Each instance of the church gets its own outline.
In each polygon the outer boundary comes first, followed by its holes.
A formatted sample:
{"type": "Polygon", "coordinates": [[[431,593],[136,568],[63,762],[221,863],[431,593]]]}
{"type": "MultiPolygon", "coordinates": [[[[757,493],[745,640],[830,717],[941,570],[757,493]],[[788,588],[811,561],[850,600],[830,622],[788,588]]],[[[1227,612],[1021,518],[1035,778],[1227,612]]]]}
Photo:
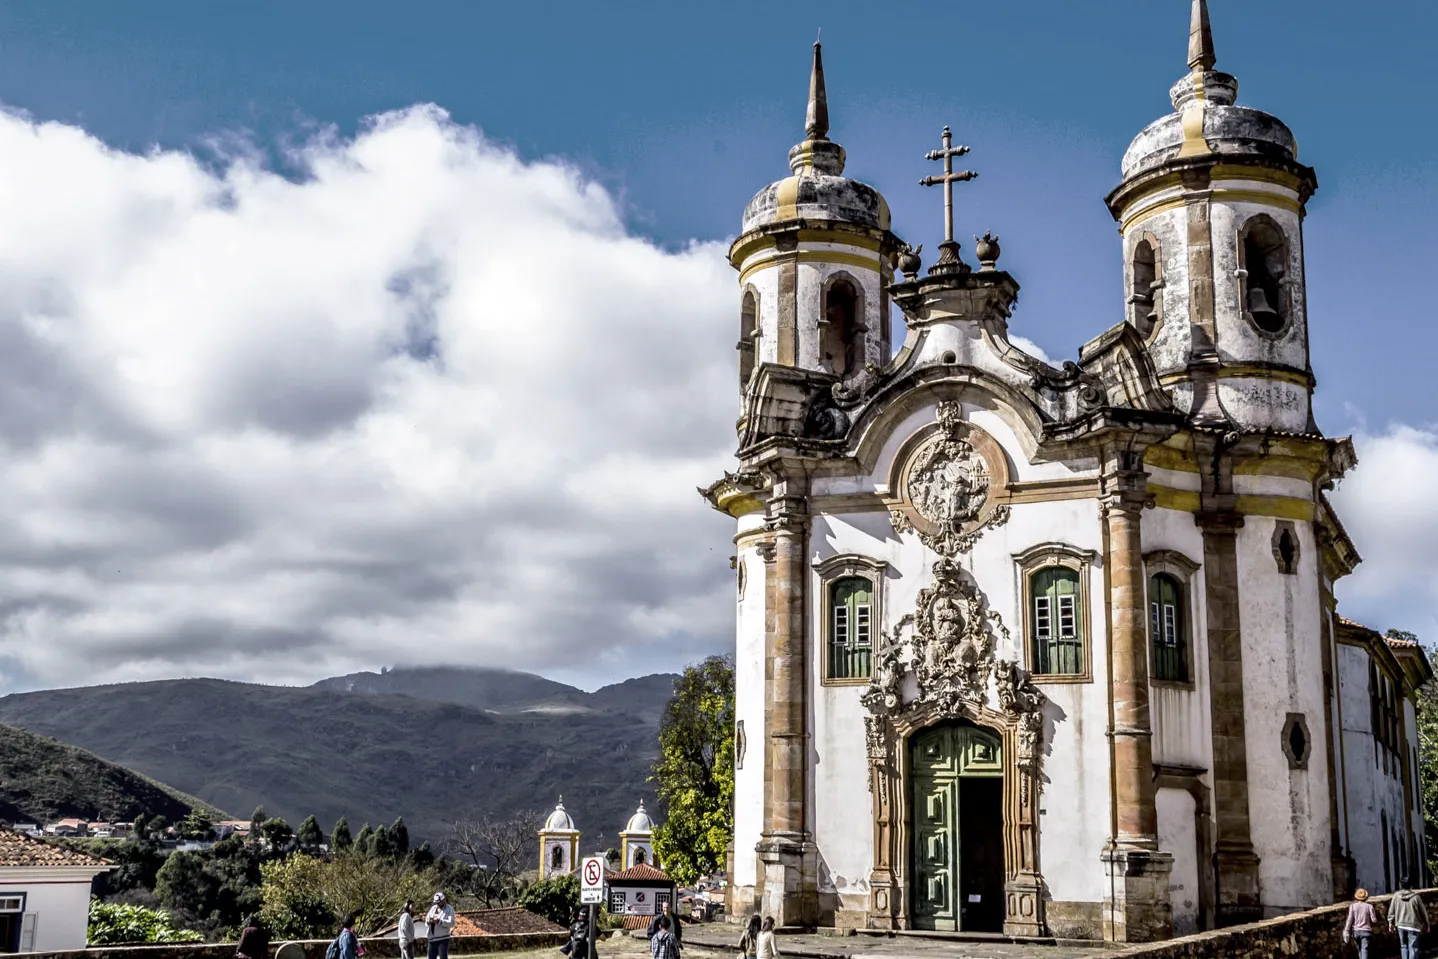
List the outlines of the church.
{"type": "Polygon", "coordinates": [[[1186,71],[1169,92],[1173,109],[1134,138],[1106,203],[1117,225],[1125,294],[1112,319],[1059,368],[1027,354],[1008,337],[1019,281],[1001,268],[999,239],[986,233],[968,253],[954,238],[952,188],[969,178],[947,128],[926,180],[946,196],[947,233],[931,264],[893,233],[884,196],[844,174],[845,150],[831,139],[820,45],[815,44],[804,138],[788,152],[789,174],[753,196],[728,256],[738,276],[738,465],[701,493],[736,522],[736,692],[734,840],[728,863],[730,916],[771,915],[779,926],[938,930],[1144,942],[1330,904],[1360,884],[1382,893],[1421,871],[1424,856],[1413,691],[1433,675],[1422,650],[1339,617],[1333,588],[1361,559],[1326,494],[1357,462],[1350,439],[1325,436],[1313,418],[1302,225],[1317,182],[1283,121],[1237,101],[1238,80],[1218,70],[1207,0],[1193,0],[1186,71]],[[893,343],[893,310],[907,329],[902,344],[893,343]]]}

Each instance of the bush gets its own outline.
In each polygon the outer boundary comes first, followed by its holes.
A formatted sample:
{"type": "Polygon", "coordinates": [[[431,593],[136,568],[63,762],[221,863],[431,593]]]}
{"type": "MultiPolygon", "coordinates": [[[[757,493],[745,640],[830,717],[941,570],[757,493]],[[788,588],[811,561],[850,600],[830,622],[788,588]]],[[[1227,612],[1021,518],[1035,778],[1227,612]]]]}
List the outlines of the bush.
{"type": "Polygon", "coordinates": [[[518,905],[538,914],[562,926],[569,926],[579,906],[579,881],[575,875],[549,876],[532,884],[518,896],[518,905]]]}
{"type": "Polygon", "coordinates": [[[416,870],[407,860],[387,862],[364,856],[353,848],[327,860],[300,854],[262,865],[262,915],[273,936],[287,938],[327,938],[335,934],[342,916],[355,915],[358,935],[369,935],[395,920],[407,898],[422,903],[443,884],[436,870],[416,870]]]}
{"type": "Polygon", "coordinates": [[[135,905],[122,905],[92,900],[90,904],[87,939],[89,946],[189,942],[203,941],[203,936],[197,932],[174,928],[168,913],[159,909],[150,909],[135,905]]]}

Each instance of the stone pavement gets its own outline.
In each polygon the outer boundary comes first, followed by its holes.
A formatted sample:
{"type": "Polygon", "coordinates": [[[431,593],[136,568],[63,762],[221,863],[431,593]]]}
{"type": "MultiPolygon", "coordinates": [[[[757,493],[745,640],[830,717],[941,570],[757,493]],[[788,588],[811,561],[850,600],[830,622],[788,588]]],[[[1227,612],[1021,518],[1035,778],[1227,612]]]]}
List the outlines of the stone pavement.
{"type": "MultiPolygon", "coordinates": [[[[784,959],[956,959],[1099,959],[1112,949],[1112,944],[1082,944],[1071,941],[1016,942],[997,937],[993,940],[925,935],[900,934],[892,936],[859,935],[843,937],[827,935],[779,935],[777,945],[784,959]]],[[[698,959],[699,946],[708,956],[723,955],[733,959],[740,930],[721,924],[706,927],[686,926],[684,932],[685,956],[698,959]]]]}

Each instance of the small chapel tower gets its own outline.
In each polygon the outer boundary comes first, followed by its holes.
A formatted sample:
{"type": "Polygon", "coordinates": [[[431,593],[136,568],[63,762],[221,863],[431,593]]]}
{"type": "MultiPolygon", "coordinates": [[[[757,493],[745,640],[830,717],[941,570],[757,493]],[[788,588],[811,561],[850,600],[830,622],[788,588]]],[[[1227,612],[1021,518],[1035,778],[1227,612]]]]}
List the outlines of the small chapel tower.
{"type": "Polygon", "coordinates": [[[846,384],[888,361],[891,341],[887,287],[894,281],[891,261],[901,246],[890,230],[890,211],[884,198],[872,187],[843,176],[846,151],[828,138],[829,118],[820,44],[815,42],[804,138],[789,151],[790,176],[761,189],[744,209],[741,234],[729,251],[729,260],[740,275],[739,389],[747,395],[756,370],[765,362],[782,368],[770,373],[783,376],[783,370],[806,371],[846,384]]]}
{"type": "Polygon", "coordinates": [[[578,845],[581,834],[565,809],[561,796],[556,806],[538,833],[540,849],[539,875],[541,879],[572,873],[578,866],[578,845]]]}
{"type": "Polygon", "coordinates": [[[636,865],[645,864],[657,867],[653,851],[653,824],[641,799],[637,810],[620,833],[622,869],[628,869],[636,865]]]}
{"type": "Polygon", "coordinates": [[[1282,120],[1237,102],[1238,80],[1214,69],[1217,58],[1206,0],[1193,0],[1187,72],[1169,91],[1174,111],[1147,126],[1133,141],[1122,162],[1123,181],[1106,199],[1123,237],[1127,321],[1146,342],[1160,378],[1178,408],[1202,425],[1315,433],[1310,407],[1314,379],[1309,363],[1302,227],[1306,203],[1318,186],[1314,170],[1298,162],[1296,139],[1282,120]]]}

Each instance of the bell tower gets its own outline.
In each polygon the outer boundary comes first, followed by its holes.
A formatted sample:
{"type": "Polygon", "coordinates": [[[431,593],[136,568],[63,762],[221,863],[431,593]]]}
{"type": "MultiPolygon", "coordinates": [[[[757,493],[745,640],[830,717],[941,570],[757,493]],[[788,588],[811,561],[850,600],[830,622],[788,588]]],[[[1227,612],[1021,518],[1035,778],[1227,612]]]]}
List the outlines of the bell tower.
{"type": "Polygon", "coordinates": [[[890,359],[889,286],[893,281],[892,261],[902,245],[890,231],[890,213],[885,199],[872,187],[844,176],[845,149],[828,138],[829,120],[821,47],[817,41],[814,47],[804,139],[788,151],[791,175],[760,190],[745,208],[740,235],[729,251],[729,261],[739,273],[740,320],[738,337],[740,393],[747,394],[756,370],[765,363],[826,376],[845,383],[890,359]]]}
{"type": "Polygon", "coordinates": [[[1134,140],[1123,159],[1123,181],[1106,199],[1123,237],[1126,319],[1146,340],[1160,378],[1178,406],[1201,425],[1234,426],[1249,430],[1315,431],[1310,408],[1314,379],[1309,362],[1302,228],[1306,203],[1317,188],[1315,171],[1298,162],[1296,141],[1288,127],[1272,115],[1237,104],[1238,80],[1215,69],[1216,56],[1207,0],[1192,0],[1188,72],[1169,90],[1174,112],[1150,124],[1134,140]]]}

